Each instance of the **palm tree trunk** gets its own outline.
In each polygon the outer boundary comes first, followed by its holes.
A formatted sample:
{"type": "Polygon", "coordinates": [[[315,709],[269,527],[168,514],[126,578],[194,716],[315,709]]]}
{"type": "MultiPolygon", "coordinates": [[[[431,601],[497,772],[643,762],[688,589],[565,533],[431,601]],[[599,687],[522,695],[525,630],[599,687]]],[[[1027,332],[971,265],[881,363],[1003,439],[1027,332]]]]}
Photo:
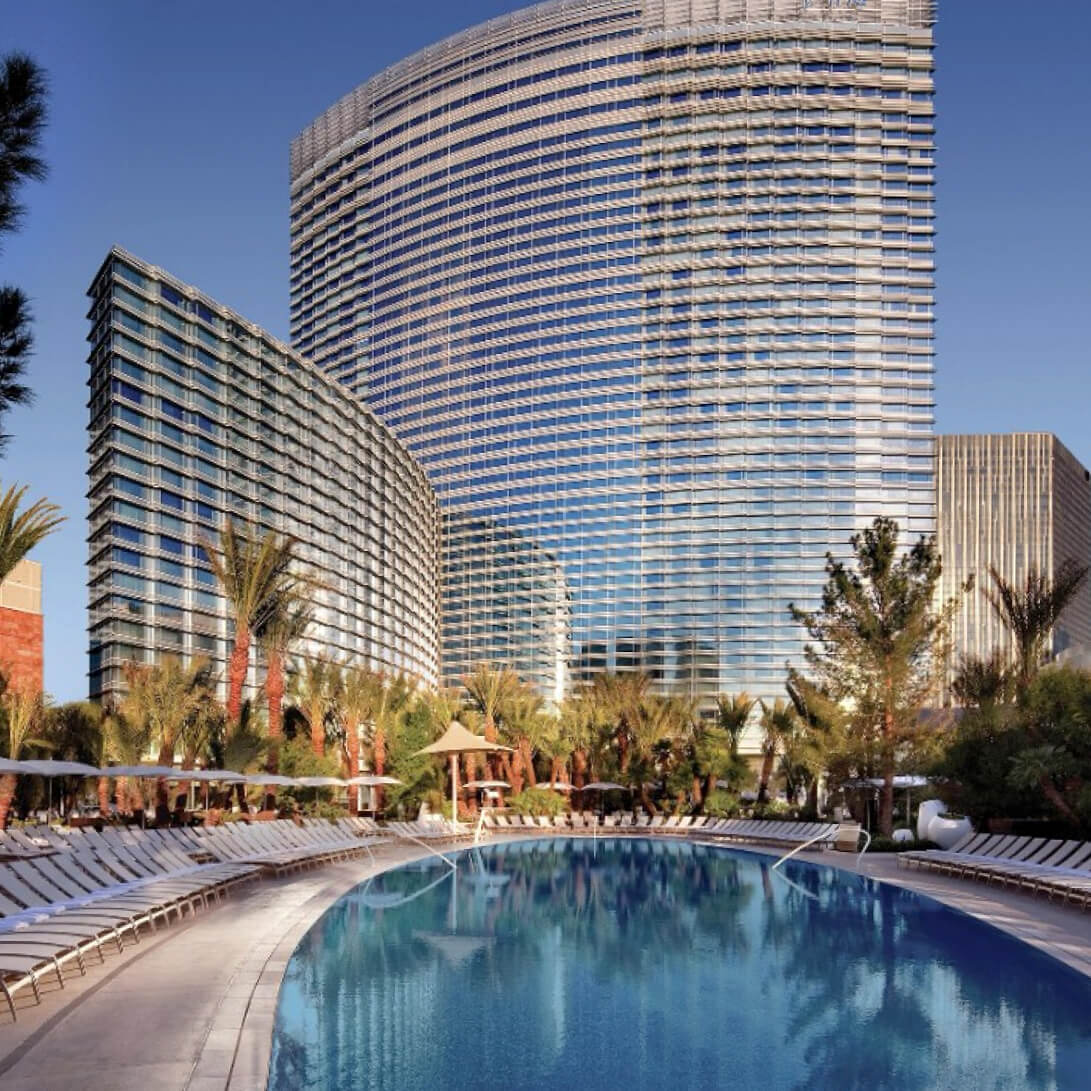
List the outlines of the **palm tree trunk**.
{"type": "Polygon", "coordinates": [[[16,787],[16,774],[6,774],[0,778],[0,830],[6,829],[10,810],[16,787]]]}
{"type": "Polygon", "coordinates": [[[100,813],[103,819],[109,818],[109,777],[99,777],[97,783],[97,789],[100,813]]]}
{"type": "Polygon", "coordinates": [[[648,814],[653,816],[658,813],[657,809],[648,791],[647,785],[642,780],[639,791],[642,804],[645,808],[648,814]]]}
{"type": "Polygon", "coordinates": [[[312,713],[309,719],[311,743],[313,752],[319,757],[323,757],[325,750],[325,727],[324,718],[320,715],[312,713]]]}
{"type": "Polygon", "coordinates": [[[511,786],[513,794],[519,794],[523,789],[524,778],[523,775],[523,760],[521,751],[517,749],[510,756],[508,760],[509,768],[509,774],[507,779],[511,786]]]}
{"type": "MultiPolygon", "coordinates": [[[[155,820],[157,824],[164,825],[168,824],[170,811],[167,781],[166,777],[158,777],[156,783],[155,820]]],[[[158,754],[158,763],[163,766],[172,766],[174,758],[173,747],[163,743],[158,754]]]]}
{"type": "Polygon", "coordinates": [[[234,646],[229,662],[228,681],[229,685],[226,709],[229,722],[238,723],[241,713],[242,693],[248,671],[251,636],[249,627],[237,621],[234,646]]]}
{"type": "MultiPolygon", "coordinates": [[[[351,718],[345,726],[346,741],[349,765],[349,779],[359,776],[359,725],[351,718]]],[[[350,788],[350,800],[352,804],[350,808],[352,813],[359,813],[361,787],[355,786],[350,788]]]]}
{"type": "Polygon", "coordinates": [[[268,663],[265,683],[268,715],[268,736],[270,741],[267,765],[269,773],[277,773],[279,766],[279,748],[283,735],[283,710],[284,684],[283,655],[278,649],[270,649],[268,653],[268,663]]]}
{"type": "Polygon", "coordinates": [[[882,728],[884,745],[881,754],[883,785],[880,791],[879,822],[880,833],[889,839],[893,834],[894,784],[895,759],[894,752],[894,719],[892,709],[889,702],[883,712],[882,728]]]}
{"type": "Polygon", "coordinates": [[[575,787],[582,789],[585,782],[585,777],[587,761],[585,752],[581,749],[577,749],[573,751],[573,783],[575,787]]]}
{"type": "Polygon", "coordinates": [[[529,740],[525,738],[520,738],[518,745],[524,767],[526,777],[529,787],[536,787],[537,783],[533,760],[533,756],[529,740]]]}
{"type": "Polygon", "coordinates": [[[763,803],[768,802],[769,792],[768,793],[769,784],[772,774],[775,751],[767,747],[764,751],[759,783],[759,788],[757,796],[757,803],[763,803]]]}

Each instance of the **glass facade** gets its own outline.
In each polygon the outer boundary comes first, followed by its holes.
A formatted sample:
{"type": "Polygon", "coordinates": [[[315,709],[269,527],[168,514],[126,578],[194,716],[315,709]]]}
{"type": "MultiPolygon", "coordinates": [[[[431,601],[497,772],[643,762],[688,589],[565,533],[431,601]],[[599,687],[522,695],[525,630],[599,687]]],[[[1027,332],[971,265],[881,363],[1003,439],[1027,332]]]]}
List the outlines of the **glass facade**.
{"type": "MultiPolygon", "coordinates": [[[[328,654],[436,682],[439,670],[439,510],[433,490],[412,455],[361,403],[303,359],[235,313],[123,251],[114,249],[91,286],[89,474],[90,697],[107,700],[122,690],[121,663],[152,662],[164,655],[207,656],[223,671],[234,630],[203,546],[214,539],[226,518],[299,538],[301,559],[322,584],[315,594],[315,622],[300,652],[328,654]]],[[[261,663],[252,668],[251,685],[261,683],[261,663]]]]}
{"type": "MultiPolygon", "coordinates": [[[[494,528],[488,538],[519,542],[527,557],[555,559],[570,612],[569,675],[640,667],[670,691],[782,693],[785,664],[801,652],[787,603],[817,604],[826,550],[846,551],[848,536],[879,513],[893,516],[912,534],[934,530],[933,457],[934,158],[933,5],[929,0],[878,0],[840,4],[803,0],[561,1],[508,15],[431,47],[364,83],[300,134],[291,151],[292,343],[374,407],[425,466],[447,518],[494,528]]],[[[454,581],[445,595],[444,675],[453,680],[484,658],[534,675],[542,655],[534,628],[493,627],[486,598],[454,581]]],[[[466,538],[450,539],[447,564],[467,565],[466,538]]]]}

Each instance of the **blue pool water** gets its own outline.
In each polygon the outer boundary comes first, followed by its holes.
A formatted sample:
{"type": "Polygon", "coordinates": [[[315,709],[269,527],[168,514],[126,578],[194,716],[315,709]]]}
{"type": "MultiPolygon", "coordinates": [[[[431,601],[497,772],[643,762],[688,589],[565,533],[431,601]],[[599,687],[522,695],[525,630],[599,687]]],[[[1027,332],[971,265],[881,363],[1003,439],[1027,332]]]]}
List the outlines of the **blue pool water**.
{"type": "Polygon", "coordinates": [[[345,895],[310,929],[291,959],[279,998],[269,1087],[274,1091],[392,1089],[520,1091],[751,1088],[762,1089],[1033,1089],[1091,1087],[1091,982],[1030,947],[928,899],[820,865],[789,860],[782,873],[771,873],[769,857],[684,843],[621,839],[501,843],[460,855],[457,876],[436,859],[385,874],[345,895]]]}

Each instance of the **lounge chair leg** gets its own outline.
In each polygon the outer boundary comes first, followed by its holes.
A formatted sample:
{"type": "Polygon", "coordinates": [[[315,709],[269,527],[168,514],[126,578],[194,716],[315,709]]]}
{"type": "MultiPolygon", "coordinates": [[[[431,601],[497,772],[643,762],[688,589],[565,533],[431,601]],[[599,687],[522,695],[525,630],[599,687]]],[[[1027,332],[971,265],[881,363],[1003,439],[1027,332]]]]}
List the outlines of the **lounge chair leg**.
{"type": "Polygon", "coordinates": [[[0,989],[1,987],[8,1004],[12,1016],[13,1022],[17,1022],[17,1015],[12,994],[5,981],[0,980],[0,989]]]}
{"type": "Polygon", "coordinates": [[[60,964],[55,955],[52,959],[53,965],[62,991],[65,988],[62,969],[60,964]]]}

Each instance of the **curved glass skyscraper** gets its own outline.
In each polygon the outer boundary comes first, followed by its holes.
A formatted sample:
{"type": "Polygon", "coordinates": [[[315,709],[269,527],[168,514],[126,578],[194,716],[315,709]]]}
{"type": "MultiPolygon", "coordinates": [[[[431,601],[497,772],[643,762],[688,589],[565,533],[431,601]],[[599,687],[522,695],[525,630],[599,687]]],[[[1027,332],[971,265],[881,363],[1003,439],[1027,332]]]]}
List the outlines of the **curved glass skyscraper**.
{"type": "MultiPolygon", "coordinates": [[[[452,539],[464,574],[474,540],[518,541],[524,554],[557,561],[574,678],[602,669],[645,668],[667,689],[776,694],[801,643],[786,604],[816,604],[827,550],[845,551],[848,535],[880,512],[914,533],[933,530],[933,3],[929,0],[561,0],[511,14],[430,47],[362,84],[307,128],[292,145],[292,335],[295,346],[367,400],[422,461],[450,520],[491,530],[452,539]]],[[[486,601],[462,580],[449,581],[444,600],[448,678],[498,654],[486,601]]],[[[557,680],[533,665],[552,659],[512,638],[505,660],[551,690],[557,680]]]]}

